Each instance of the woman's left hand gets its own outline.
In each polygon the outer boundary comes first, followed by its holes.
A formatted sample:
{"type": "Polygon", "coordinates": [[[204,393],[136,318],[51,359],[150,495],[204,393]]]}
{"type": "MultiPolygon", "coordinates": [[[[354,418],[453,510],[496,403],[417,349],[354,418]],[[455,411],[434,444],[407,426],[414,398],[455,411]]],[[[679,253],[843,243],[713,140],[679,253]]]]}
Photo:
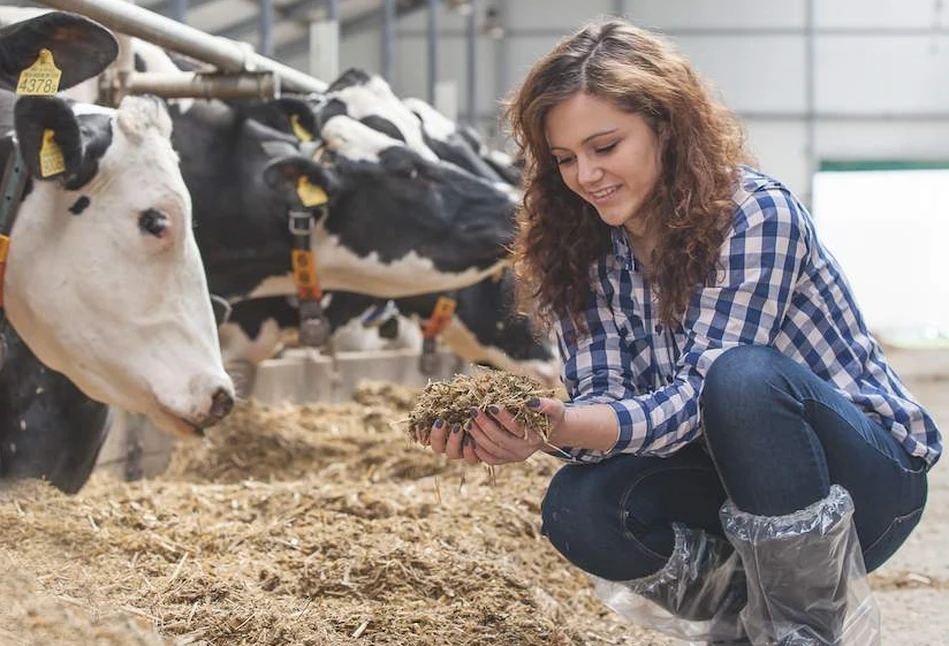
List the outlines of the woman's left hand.
{"type": "MultiPolygon", "coordinates": [[[[475,454],[484,464],[495,465],[523,461],[545,445],[545,440],[536,432],[522,426],[508,411],[492,405],[485,410],[474,408],[471,411],[472,418],[468,432],[475,441],[475,454]]],[[[557,400],[549,400],[558,403],[562,407],[562,403],[557,400]]],[[[554,411],[544,411],[549,414],[554,411]]]]}

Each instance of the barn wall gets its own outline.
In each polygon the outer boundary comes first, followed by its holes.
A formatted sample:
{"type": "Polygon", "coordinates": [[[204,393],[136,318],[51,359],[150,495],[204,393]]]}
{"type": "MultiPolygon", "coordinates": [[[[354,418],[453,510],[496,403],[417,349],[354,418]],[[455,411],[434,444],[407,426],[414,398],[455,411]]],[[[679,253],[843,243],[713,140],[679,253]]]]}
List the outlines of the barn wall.
{"type": "MultiPolygon", "coordinates": [[[[812,171],[820,160],[932,160],[949,158],[949,5],[935,0],[788,0],[780,3],[751,0],[584,0],[513,0],[479,1],[479,13],[496,4],[506,31],[500,41],[484,36],[478,38],[477,74],[478,126],[482,133],[500,140],[497,124],[498,100],[514,87],[534,61],[585,20],[619,10],[636,23],[666,32],[719,91],[726,103],[742,116],[754,151],[763,169],[780,177],[807,199],[812,171]]],[[[418,11],[399,21],[392,83],[402,96],[427,96],[426,10],[418,11]]],[[[439,81],[456,80],[461,118],[467,102],[467,61],[465,19],[444,6],[439,13],[439,81]]],[[[342,40],[341,67],[357,64],[377,72],[382,68],[378,31],[367,30],[342,40]]]]}

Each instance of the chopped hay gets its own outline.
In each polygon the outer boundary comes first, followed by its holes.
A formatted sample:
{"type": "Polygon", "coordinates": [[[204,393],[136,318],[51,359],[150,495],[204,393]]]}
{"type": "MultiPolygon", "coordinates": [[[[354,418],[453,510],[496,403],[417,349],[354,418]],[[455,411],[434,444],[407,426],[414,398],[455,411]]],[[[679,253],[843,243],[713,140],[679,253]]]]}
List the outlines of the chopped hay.
{"type": "Polygon", "coordinates": [[[540,535],[540,504],[545,486],[560,463],[544,454],[502,470],[491,481],[485,469],[448,461],[410,442],[388,422],[405,417],[409,403],[395,390],[366,388],[356,396],[367,404],[272,407],[244,402],[201,442],[180,443],[169,471],[156,480],[123,484],[97,473],[79,495],[70,497],[40,483],[21,483],[0,493],[0,569],[6,573],[0,605],[0,644],[233,644],[339,646],[356,643],[390,646],[539,646],[596,645],[657,646],[668,642],[623,622],[598,603],[585,576],[567,563],[540,535]]]}
{"type": "Polygon", "coordinates": [[[417,438],[423,444],[428,444],[430,431],[437,418],[449,425],[463,424],[469,420],[472,407],[486,410],[491,404],[513,413],[515,418],[524,428],[538,433],[546,440],[549,435],[549,421],[546,416],[528,407],[527,403],[532,399],[542,397],[553,397],[554,391],[545,388],[531,377],[494,370],[480,369],[471,375],[457,374],[452,380],[445,382],[434,381],[429,383],[419,395],[406,423],[405,430],[412,439],[417,438]]]}

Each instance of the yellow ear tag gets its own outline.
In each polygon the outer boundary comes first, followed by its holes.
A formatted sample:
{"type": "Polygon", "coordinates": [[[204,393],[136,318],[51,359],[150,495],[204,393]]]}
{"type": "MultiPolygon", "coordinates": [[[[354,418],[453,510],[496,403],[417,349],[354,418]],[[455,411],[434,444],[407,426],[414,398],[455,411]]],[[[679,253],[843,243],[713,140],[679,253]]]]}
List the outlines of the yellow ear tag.
{"type": "Polygon", "coordinates": [[[313,136],[300,122],[299,114],[294,114],[290,116],[290,122],[294,134],[301,142],[309,142],[313,140],[313,136]]]}
{"type": "Polygon", "coordinates": [[[65,163],[62,151],[58,145],[54,140],[54,130],[46,128],[43,132],[43,139],[39,153],[40,169],[40,174],[44,178],[61,173],[65,171],[65,163]]]}
{"type": "Polygon", "coordinates": [[[62,73],[60,69],[56,67],[52,52],[48,49],[44,48],[40,50],[38,58],[32,65],[21,72],[16,89],[16,95],[30,95],[34,96],[53,95],[58,91],[62,73]]]}
{"type": "Polygon", "coordinates": [[[297,194],[302,204],[306,207],[320,206],[328,202],[328,197],[322,188],[311,183],[306,176],[301,176],[298,181],[297,194]]]}

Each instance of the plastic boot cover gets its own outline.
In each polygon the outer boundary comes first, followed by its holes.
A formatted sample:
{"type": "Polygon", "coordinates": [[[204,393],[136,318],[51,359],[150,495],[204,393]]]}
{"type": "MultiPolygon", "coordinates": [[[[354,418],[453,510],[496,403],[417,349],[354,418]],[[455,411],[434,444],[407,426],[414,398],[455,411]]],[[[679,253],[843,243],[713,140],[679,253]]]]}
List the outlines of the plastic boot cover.
{"type": "Polygon", "coordinates": [[[746,600],[746,584],[739,557],[727,540],[709,535],[703,530],[690,529],[680,524],[674,524],[675,546],[669,561],[656,573],[643,578],[626,581],[611,581],[590,575],[597,595],[606,605],[636,625],[647,627],[690,643],[746,643],[739,619],[739,613],[746,600]]]}
{"type": "Polygon", "coordinates": [[[741,617],[749,636],[755,645],[804,646],[872,646],[880,644],[880,614],[869,587],[862,553],[852,519],[854,508],[849,492],[838,485],[833,485],[827,497],[800,511],[784,516],[757,516],[740,511],[728,500],[720,513],[726,534],[743,561],[748,586],[748,600],[741,617]]]}

